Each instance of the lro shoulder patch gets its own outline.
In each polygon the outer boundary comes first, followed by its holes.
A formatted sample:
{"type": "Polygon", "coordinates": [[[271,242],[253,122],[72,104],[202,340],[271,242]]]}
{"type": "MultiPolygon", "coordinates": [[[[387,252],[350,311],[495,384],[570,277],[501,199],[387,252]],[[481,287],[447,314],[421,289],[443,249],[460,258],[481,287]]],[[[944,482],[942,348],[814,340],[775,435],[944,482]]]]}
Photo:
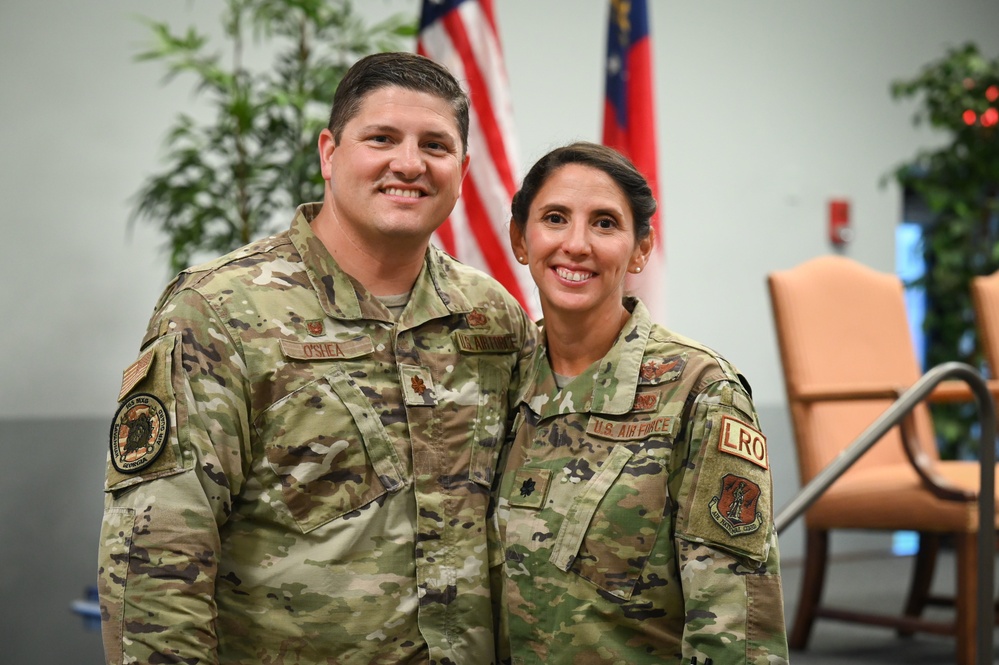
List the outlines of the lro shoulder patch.
{"type": "Polygon", "coordinates": [[[738,420],[729,416],[724,416],[721,420],[721,424],[718,445],[719,451],[739,457],[759,466],[764,469],[769,469],[769,464],[766,439],[761,432],[738,420]]]}
{"type": "Polygon", "coordinates": [[[161,401],[151,394],[139,393],[132,396],[120,405],[113,419],[110,436],[110,458],[114,469],[121,473],[128,474],[135,473],[151,465],[165,448],[169,431],[169,419],[165,408],[161,401]]]}

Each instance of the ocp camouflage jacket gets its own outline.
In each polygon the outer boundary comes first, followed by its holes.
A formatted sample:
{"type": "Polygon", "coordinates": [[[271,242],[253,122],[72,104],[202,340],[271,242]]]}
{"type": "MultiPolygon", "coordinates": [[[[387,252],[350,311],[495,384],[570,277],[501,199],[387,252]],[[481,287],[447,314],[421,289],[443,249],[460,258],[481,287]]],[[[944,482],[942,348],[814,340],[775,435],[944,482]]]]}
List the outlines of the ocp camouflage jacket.
{"type": "Polygon", "coordinates": [[[402,663],[489,663],[495,660],[486,517],[490,488],[510,409],[509,390],[517,384],[517,363],[533,349],[538,329],[496,281],[431,247],[405,310],[396,322],[372,295],[340,269],[309,227],[317,205],[301,207],[289,232],[259,241],[209,264],[186,271],[166,291],[152,319],[137,362],[126,371],[110,443],[105,515],[100,544],[100,594],[107,662],[231,664],[402,663]]]}
{"type": "Polygon", "coordinates": [[[583,665],[602,663],[682,663],[686,665],[785,664],[787,651],[767,447],[747,388],[731,364],[701,345],[653,324],[642,302],[627,301],[633,312],[608,355],[559,390],[543,346],[536,353],[515,421],[515,440],[502,477],[498,512],[505,555],[505,618],[514,662],[583,665]]]}

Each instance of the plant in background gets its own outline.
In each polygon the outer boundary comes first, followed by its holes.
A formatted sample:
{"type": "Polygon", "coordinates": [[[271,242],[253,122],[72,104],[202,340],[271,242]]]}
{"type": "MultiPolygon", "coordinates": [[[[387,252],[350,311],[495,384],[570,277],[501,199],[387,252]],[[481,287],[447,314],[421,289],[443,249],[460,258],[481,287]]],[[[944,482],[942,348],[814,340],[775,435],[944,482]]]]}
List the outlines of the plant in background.
{"type": "MultiPolygon", "coordinates": [[[[999,59],[987,60],[973,43],[949,50],[944,57],[925,66],[918,77],[892,83],[893,98],[920,97],[922,104],[913,117],[914,124],[926,123],[945,132],[949,140],[937,148],[922,151],[894,171],[895,179],[905,188],[922,198],[930,211],[931,218],[924,227],[922,249],[926,266],[925,276],[913,283],[924,288],[926,297],[925,339],[927,367],[951,360],[963,361],[975,367],[983,367],[983,357],[979,348],[970,293],[970,278],[999,270],[999,86],[999,59]]],[[[973,403],[932,407],[943,457],[960,457],[975,453],[975,438],[969,433],[977,419],[977,410],[973,403]]],[[[999,374],[999,368],[992,368],[993,375],[999,374]]]]}
{"type": "Polygon", "coordinates": [[[227,58],[209,50],[209,38],[190,27],[185,33],[174,33],[167,24],[145,19],[154,39],[150,48],[136,57],[140,61],[159,60],[167,65],[167,82],[180,74],[192,74],[197,78],[196,95],[209,99],[215,119],[203,124],[187,113],[180,113],[166,137],[167,152],[163,170],[147,179],[136,196],[130,224],[140,218],[158,225],[168,238],[171,270],[179,271],[201,256],[218,255],[282,228],[295,205],[322,199],[323,187],[315,145],[320,129],[326,125],[334,91],[349,66],[362,56],[377,51],[399,50],[405,38],[415,35],[415,22],[397,15],[367,28],[347,0],[226,0],[222,22],[227,58]],[[273,57],[266,69],[255,71],[247,67],[246,48],[250,46],[273,57]]]}

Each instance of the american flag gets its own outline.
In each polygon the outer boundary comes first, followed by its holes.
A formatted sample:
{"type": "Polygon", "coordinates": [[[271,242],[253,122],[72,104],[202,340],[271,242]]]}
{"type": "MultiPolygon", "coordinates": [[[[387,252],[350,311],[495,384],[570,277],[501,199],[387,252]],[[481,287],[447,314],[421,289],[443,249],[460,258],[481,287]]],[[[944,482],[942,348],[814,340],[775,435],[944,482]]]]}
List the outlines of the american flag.
{"type": "Polygon", "coordinates": [[[603,143],[626,155],[646,177],[660,206],[652,221],[652,226],[656,235],[656,246],[641,276],[629,276],[628,287],[639,295],[648,307],[655,320],[664,323],[666,278],[663,246],[664,240],[661,222],[662,201],[659,197],[651,42],[646,0],[610,0],[606,65],[603,143]]]}
{"type": "Polygon", "coordinates": [[[471,158],[468,173],[462,185],[462,195],[450,217],[435,233],[436,243],[458,260],[486,271],[503,284],[520,302],[534,319],[538,317],[535,288],[527,269],[516,262],[509,244],[508,228],[511,199],[518,186],[518,179],[512,109],[492,0],[423,0],[416,51],[446,66],[465,87],[471,101],[468,148],[471,158]]]}

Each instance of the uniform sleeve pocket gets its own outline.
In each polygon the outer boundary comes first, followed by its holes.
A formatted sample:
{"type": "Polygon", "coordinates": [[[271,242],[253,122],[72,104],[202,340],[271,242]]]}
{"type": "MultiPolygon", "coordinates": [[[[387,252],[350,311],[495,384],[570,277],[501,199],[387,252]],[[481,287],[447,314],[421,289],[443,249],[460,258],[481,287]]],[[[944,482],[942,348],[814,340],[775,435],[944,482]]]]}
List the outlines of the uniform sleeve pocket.
{"type": "Polygon", "coordinates": [[[768,558],[772,525],[772,497],[768,455],[765,437],[751,425],[754,421],[736,409],[715,407],[705,417],[705,428],[700,453],[694,460],[695,472],[690,474],[690,489],[681,489],[681,496],[691,496],[689,500],[682,501],[678,511],[675,527],[676,535],[691,542],[701,542],[733,554],[741,559],[762,563],[768,558]]]}
{"type": "Polygon", "coordinates": [[[573,501],[560,528],[550,559],[553,564],[564,571],[572,571],[613,595],[625,599],[630,598],[654,544],[662,522],[667,498],[667,471],[660,461],[642,455],[636,456],[625,446],[616,446],[600,470],[588,483],[584,491],[573,501]]]}
{"type": "Polygon", "coordinates": [[[175,335],[166,335],[153,342],[133,365],[124,372],[119,406],[111,424],[105,487],[105,491],[120,491],[149,480],[182,472],[191,467],[190,461],[185,461],[180,451],[177,401],[171,381],[179,351],[175,335]]]}
{"type": "Polygon", "coordinates": [[[100,535],[100,560],[103,564],[99,570],[98,579],[103,642],[108,665],[122,665],[123,637],[124,597],[126,587],[132,536],[134,524],[134,511],[128,508],[110,507],[105,510],[100,535]]]}

